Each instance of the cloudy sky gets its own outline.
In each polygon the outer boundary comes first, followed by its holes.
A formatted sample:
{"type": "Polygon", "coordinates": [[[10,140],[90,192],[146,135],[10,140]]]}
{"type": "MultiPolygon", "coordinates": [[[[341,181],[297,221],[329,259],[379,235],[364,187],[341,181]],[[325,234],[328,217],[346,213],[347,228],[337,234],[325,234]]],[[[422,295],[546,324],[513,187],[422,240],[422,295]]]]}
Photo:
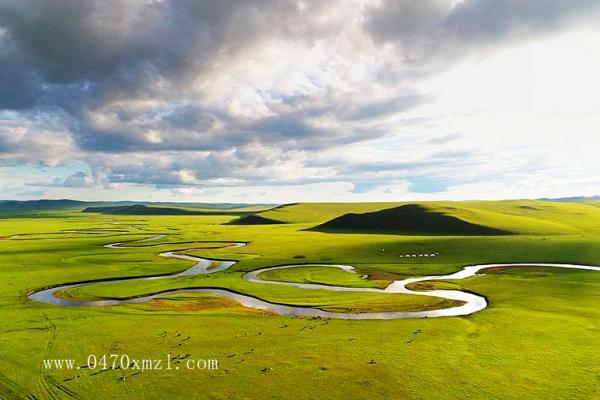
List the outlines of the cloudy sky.
{"type": "Polygon", "coordinates": [[[600,0],[466,0],[212,1],[162,0],[58,1],[0,0],[0,199],[52,198],[259,202],[522,198],[600,194],[600,0]]]}

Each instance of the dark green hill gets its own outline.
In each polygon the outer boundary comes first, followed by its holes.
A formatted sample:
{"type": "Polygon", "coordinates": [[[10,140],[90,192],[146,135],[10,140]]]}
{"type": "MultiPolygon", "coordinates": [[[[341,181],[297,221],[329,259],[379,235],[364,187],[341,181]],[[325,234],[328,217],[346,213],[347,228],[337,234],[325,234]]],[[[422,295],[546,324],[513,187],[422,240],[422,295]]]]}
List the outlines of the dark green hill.
{"type": "Polygon", "coordinates": [[[424,234],[451,235],[502,235],[511,233],[502,230],[471,223],[453,216],[431,210],[423,206],[415,204],[406,204],[398,207],[360,214],[348,213],[310,229],[324,232],[389,233],[424,234]]]}
{"type": "Polygon", "coordinates": [[[259,215],[253,214],[251,215],[244,216],[233,221],[227,224],[232,225],[259,225],[280,224],[284,224],[284,222],[278,221],[264,217],[259,215]]]}
{"type": "Polygon", "coordinates": [[[81,212],[86,213],[112,213],[120,210],[125,209],[130,206],[101,206],[99,207],[88,207],[82,210],[81,212]]]}

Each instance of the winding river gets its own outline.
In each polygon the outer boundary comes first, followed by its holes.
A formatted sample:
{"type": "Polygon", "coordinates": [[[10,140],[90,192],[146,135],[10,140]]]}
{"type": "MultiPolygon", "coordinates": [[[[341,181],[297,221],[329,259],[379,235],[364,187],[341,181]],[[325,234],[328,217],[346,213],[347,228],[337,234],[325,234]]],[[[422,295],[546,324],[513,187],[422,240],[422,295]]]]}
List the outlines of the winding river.
{"type": "MultiPolygon", "coordinates": [[[[216,260],[178,253],[185,250],[176,250],[159,253],[161,257],[181,259],[196,262],[192,267],[176,273],[139,277],[109,278],[85,281],[52,286],[31,292],[28,297],[34,301],[61,306],[111,306],[146,302],[156,298],[178,293],[202,293],[222,296],[233,300],[246,307],[266,311],[285,316],[316,317],[353,320],[448,317],[469,315],[486,308],[488,304],[485,297],[472,293],[455,290],[441,290],[417,291],[406,288],[410,283],[444,280],[458,280],[474,276],[484,269],[503,267],[549,267],[600,271],[600,267],[584,265],[548,263],[513,263],[485,264],[468,266],[455,273],[411,278],[394,281],[384,289],[337,286],[332,285],[263,280],[258,276],[263,272],[281,269],[317,266],[322,267],[338,268],[348,273],[355,273],[354,267],[348,265],[326,264],[303,264],[268,267],[248,272],[242,277],[245,281],[261,284],[281,285],[310,290],[312,289],[353,292],[367,292],[427,296],[463,302],[461,305],[437,310],[415,311],[354,313],[331,312],[314,307],[283,304],[272,302],[224,288],[186,288],[169,290],[124,299],[82,300],[63,299],[56,296],[57,292],[94,284],[121,281],[136,281],[164,279],[214,273],[230,268],[237,261],[227,260],[216,260]]],[[[168,236],[161,234],[135,241],[110,243],[102,247],[113,249],[139,248],[142,246],[127,246],[128,243],[144,243],[162,239],[168,236]]],[[[232,242],[220,248],[236,248],[246,246],[244,242],[232,242]]],[[[171,245],[175,243],[165,243],[142,247],[157,247],[171,245]]],[[[83,233],[71,230],[71,233],[83,233]]]]}

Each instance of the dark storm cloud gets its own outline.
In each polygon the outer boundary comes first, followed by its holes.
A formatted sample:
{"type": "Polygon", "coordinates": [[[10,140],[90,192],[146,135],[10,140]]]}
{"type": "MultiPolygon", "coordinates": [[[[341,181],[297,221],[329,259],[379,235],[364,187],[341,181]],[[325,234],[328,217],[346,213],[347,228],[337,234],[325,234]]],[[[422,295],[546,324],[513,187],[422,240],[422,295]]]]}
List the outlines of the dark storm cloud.
{"type": "Polygon", "coordinates": [[[0,54],[0,86],[1,90],[0,99],[0,109],[18,109],[31,107],[42,94],[42,86],[43,82],[41,77],[35,70],[24,68],[20,60],[14,58],[8,53],[0,54]]]}
{"type": "Polygon", "coordinates": [[[57,2],[16,0],[3,2],[0,6],[0,26],[4,29],[0,78],[0,108],[29,108],[34,105],[60,107],[77,143],[82,149],[92,151],[155,151],[179,149],[216,149],[238,145],[254,140],[276,141],[290,138],[301,139],[323,132],[310,128],[309,123],[299,120],[284,121],[281,117],[267,118],[251,122],[231,120],[224,112],[205,110],[200,104],[173,108],[169,103],[185,97],[189,81],[225,69],[229,60],[250,50],[260,42],[274,37],[310,42],[330,29],[326,24],[319,24],[314,17],[329,6],[314,2],[302,7],[295,1],[274,2],[267,7],[260,1],[223,2],[207,1],[65,1],[57,2]],[[108,110],[109,116],[117,123],[101,126],[92,122],[95,116],[101,117],[107,103],[119,99],[156,99],[167,104],[150,111],[108,110]],[[211,131],[212,123],[219,120],[226,125],[224,130],[211,131]],[[143,133],[152,130],[164,133],[155,140],[143,133]]]}
{"type": "Polygon", "coordinates": [[[583,22],[594,23],[600,9],[600,3],[595,0],[542,0],[532,1],[510,0],[478,0],[476,1],[466,1],[456,6],[444,21],[444,30],[460,40],[469,41],[490,42],[509,37],[516,37],[542,33],[558,28],[565,24],[583,22]]]}
{"type": "Polygon", "coordinates": [[[550,32],[567,24],[586,23],[595,23],[600,13],[600,2],[593,0],[538,0],[534,1],[512,0],[466,0],[458,2],[453,6],[452,2],[444,0],[408,0],[402,1],[384,0],[381,4],[370,10],[365,21],[365,27],[376,40],[396,44],[405,61],[417,63],[427,62],[440,58],[457,57],[477,46],[500,45],[508,40],[520,39],[550,32]]]}
{"type": "Polygon", "coordinates": [[[95,94],[111,95],[110,91],[148,90],[147,84],[154,78],[167,77],[170,85],[185,84],[189,73],[210,68],[222,60],[244,51],[260,40],[271,36],[294,37],[309,40],[322,32],[318,25],[310,23],[310,17],[319,11],[320,6],[312,5],[302,11],[296,2],[290,1],[275,2],[267,7],[260,1],[223,2],[207,1],[133,1],[111,0],[102,2],[73,0],[50,2],[42,0],[6,0],[0,6],[0,25],[6,30],[5,41],[29,58],[28,69],[37,69],[48,83],[100,82],[104,85],[95,94]]]}
{"type": "Polygon", "coordinates": [[[215,122],[215,117],[197,107],[189,106],[184,106],[173,110],[164,116],[162,117],[162,121],[171,128],[180,129],[209,130],[215,122]]]}
{"type": "Polygon", "coordinates": [[[37,67],[32,64],[32,60],[30,56],[20,50],[18,46],[10,37],[6,29],[2,29],[7,16],[0,16],[0,109],[19,109],[32,107],[39,97],[42,96],[44,80],[37,67]]]}

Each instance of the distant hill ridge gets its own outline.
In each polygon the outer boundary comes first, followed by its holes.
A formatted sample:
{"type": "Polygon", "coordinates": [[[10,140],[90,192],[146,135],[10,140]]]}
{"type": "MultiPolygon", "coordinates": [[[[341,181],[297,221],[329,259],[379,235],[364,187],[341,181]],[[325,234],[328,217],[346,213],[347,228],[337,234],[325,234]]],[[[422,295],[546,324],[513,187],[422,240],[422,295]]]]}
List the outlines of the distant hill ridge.
{"type": "Polygon", "coordinates": [[[40,200],[29,200],[25,201],[11,200],[6,200],[0,201],[0,211],[17,211],[40,210],[45,210],[66,209],[86,206],[87,202],[65,199],[52,200],[42,199],[40,200]]]}
{"type": "Polygon", "coordinates": [[[228,203],[185,203],[169,202],[103,201],[82,201],[66,199],[42,199],[38,200],[0,200],[0,212],[25,211],[52,210],[83,210],[87,208],[106,208],[106,212],[111,208],[123,207],[137,205],[143,205],[149,207],[170,207],[188,209],[215,209],[221,211],[233,209],[236,211],[253,211],[269,209],[277,205],[275,204],[228,203]]]}
{"type": "Polygon", "coordinates": [[[578,196],[574,197],[552,198],[542,198],[539,200],[543,201],[554,202],[577,203],[599,202],[600,200],[600,196],[596,195],[597,196],[578,196]]]}
{"type": "Polygon", "coordinates": [[[383,233],[434,234],[461,235],[506,235],[510,232],[469,222],[456,217],[432,210],[417,204],[407,204],[396,207],[362,214],[348,213],[310,229],[314,231],[332,232],[383,233]]]}
{"type": "Polygon", "coordinates": [[[212,211],[188,209],[183,208],[169,207],[148,206],[141,204],[134,204],[136,205],[109,207],[89,207],[83,210],[84,213],[96,213],[122,215],[246,215],[250,212],[244,211],[240,211],[218,210],[212,211]]]}

